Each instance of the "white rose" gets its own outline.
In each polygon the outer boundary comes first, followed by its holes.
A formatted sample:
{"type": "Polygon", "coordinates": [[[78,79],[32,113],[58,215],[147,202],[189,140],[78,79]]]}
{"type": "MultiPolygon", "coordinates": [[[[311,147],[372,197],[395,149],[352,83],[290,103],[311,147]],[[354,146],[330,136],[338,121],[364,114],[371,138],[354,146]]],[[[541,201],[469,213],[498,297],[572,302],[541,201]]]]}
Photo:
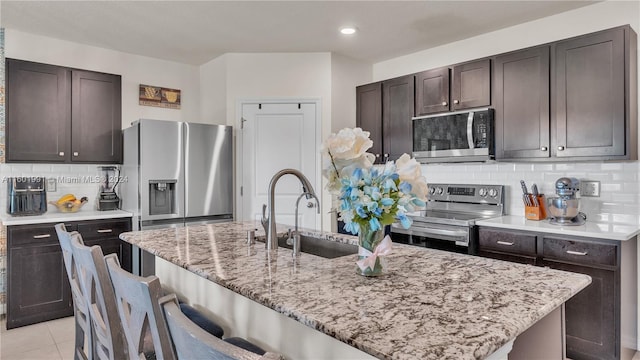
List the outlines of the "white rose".
{"type": "Polygon", "coordinates": [[[396,170],[399,176],[399,181],[405,181],[412,186],[412,193],[422,200],[426,200],[426,196],[428,192],[428,187],[426,182],[426,178],[422,176],[420,164],[416,160],[405,153],[396,162],[396,170]]]}
{"type": "Polygon", "coordinates": [[[359,128],[349,129],[351,128],[344,128],[336,134],[332,134],[323,144],[323,151],[329,151],[334,160],[345,159],[343,160],[355,159],[363,155],[369,149],[373,146],[373,142],[369,138],[370,133],[359,128]]]}

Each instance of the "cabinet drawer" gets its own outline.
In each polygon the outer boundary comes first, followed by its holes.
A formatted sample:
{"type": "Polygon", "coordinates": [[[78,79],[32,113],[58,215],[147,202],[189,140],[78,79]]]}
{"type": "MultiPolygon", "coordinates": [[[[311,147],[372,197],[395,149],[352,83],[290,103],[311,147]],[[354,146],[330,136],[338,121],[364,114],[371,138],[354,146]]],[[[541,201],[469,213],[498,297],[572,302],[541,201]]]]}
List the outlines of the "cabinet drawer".
{"type": "Polygon", "coordinates": [[[579,241],[557,238],[543,237],[543,255],[545,259],[552,259],[566,262],[577,263],[587,265],[596,265],[617,266],[617,245],[613,244],[604,244],[579,241]]]}
{"type": "Polygon", "coordinates": [[[124,220],[120,219],[121,220],[113,220],[84,222],[78,224],[78,229],[84,240],[88,240],[110,238],[117,238],[119,234],[130,230],[130,223],[128,219],[124,220]]]}
{"type": "Polygon", "coordinates": [[[536,236],[532,234],[532,235],[514,232],[481,228],[479,231],[479,244],[478,246],[480,251],[496,251],[519,255],[536,256],[536,236]]]}
{"type": "MultiPolygon", "coordinates": [[[[14,247],[27,246],[34,244],[41,244],[49,242],[58,242],[57,234],[55,230],[55,224],[45,224],[41,225],[23,225],[7,226],[8,238],[12,240],[10,245],[14,247]]],[[[77,229],[76,225],[70,224],[65,224],[68,231],[73,231],[77,229]]]]}

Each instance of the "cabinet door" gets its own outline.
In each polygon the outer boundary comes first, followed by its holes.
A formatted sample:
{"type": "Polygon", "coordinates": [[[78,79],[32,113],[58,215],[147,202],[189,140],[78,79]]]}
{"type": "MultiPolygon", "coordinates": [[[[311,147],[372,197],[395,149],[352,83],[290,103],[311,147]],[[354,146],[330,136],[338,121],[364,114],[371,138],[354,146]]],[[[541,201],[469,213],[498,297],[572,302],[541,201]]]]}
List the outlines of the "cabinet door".
{"type": "Polygon", "coordinates": [[[549,46],[525,50],[496,57],[494,63],[493,97],[495,112],[495,134],[496,158],[546,158],[550,157],[549,108],[549,46]]]}
{"type": "Polygon", "coordinates": [[[64,162],[69,160],[68,150],[71,137],[70,130],[71,109],[70,92],[70,72],[63,68],[51,65],[7,59],[6,124],[6,162],[44,161],[49,162],[64,162]]]}
{"type": "Polygon", "coordinates": [[[415,116],[421,116],[441,112],[445,112],[449,110],[449,90],[450,72],[449,68],[440,68],[419,73],[415,75],[415,84],[416,88],[415,103],[415,116]]]}
{"type": "Polygon", "coordinates": [[[364,130],[369,131],[371,140],[373,141],[373,145],[369,152],[375,154],[378,162],[382,160],[382,98],[382,83],[379,82],[356,87],[356,125],[364,130]]]}
{"type": "Polygon", "coordinates": [[[122,163],[121,82],[121,76],[77,70],[73,70],[72,75],[72,126],[71,161],[76,162],[107,163],[122,163]]]}
{"type": "Polygon", "coordinates": [[[565,303],[566,343],[567,358],[578,359],[619,359],[619,321],[616,316],[617,306],[616,300],[619,296],[619,290],[617,285],[615,271],[561,263],[546,260],[543,265],[556,269],[585,274],[591,276],[592,283],[565,303]]]}
{"type": "Polygon", "coordinates": [[[583,156],[625,156],[625,69],[624,28],[615,29],[560,42],[555,45],[554,68],[554,96],[555,100],[552,120],[555,125],[555,146],[552,150],[556,157],[583,156]]]}
{"type": "Polygon", "coordinates": [[[414,76],[411,75],[386,81],[382,83],[383,97],[383,114],[382,118],[383,128],[383,141],[384,157],[383,161],[390,160],[395,160],[400,157],[403,153],[412,154],[412,119],[414,112],[414,76]]]}
{"type": "Polygon", "coordinates": [[[453,69],[452,90],[451,95],[451,110],[458,110],[486,106],[490,106],[490,68],[491,66],[490,59],[484,59],[456,66],[453,69]]]}
{"type": "Polygon", "coordinates": [[[38,226],[24,226],[8,227],[8,274],[7,325],[8,329],[73,315],[72,296],[64,264],[63,256],[53,226],[38,226]]]}

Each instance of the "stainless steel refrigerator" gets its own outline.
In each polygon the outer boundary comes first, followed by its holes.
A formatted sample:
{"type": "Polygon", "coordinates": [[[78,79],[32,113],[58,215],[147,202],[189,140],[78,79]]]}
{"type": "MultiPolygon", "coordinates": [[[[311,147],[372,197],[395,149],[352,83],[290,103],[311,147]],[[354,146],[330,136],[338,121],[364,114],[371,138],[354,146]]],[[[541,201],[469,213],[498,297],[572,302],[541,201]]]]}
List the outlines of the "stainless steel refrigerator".
{"type": "Polygon", "coordinates": [[[142,119],[133,123],[131,127],[124,130],[124,155],[122,171],[124,178],[121,187],[123,209],[133,212],[133,230],[141,230],[164,227],[184,226],[194,223],[229,221],[233,218],[233,190],[232,127],[228,126],[156,120],[142,119]]]}

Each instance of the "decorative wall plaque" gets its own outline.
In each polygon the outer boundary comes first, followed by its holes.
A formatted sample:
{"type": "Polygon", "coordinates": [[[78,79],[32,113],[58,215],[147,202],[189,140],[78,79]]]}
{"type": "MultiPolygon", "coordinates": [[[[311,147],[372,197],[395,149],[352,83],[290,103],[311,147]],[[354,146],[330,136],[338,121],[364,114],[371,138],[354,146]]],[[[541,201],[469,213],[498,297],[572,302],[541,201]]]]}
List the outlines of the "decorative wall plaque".
{"type": "Polygon", "coordinates": [[[177,109],[181,109],[181,90],[140,84],[139,89],[139,105],[150,106],[177,109]]]}

